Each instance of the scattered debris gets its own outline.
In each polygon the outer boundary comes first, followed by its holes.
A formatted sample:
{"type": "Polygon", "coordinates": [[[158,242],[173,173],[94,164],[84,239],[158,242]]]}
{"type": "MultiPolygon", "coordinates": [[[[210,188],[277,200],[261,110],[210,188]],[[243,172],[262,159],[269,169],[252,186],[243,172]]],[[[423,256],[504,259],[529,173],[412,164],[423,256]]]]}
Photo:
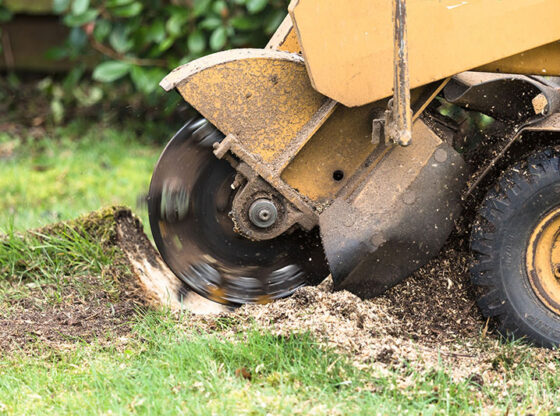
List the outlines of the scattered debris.
{"type": "MultiPolygon", "coordinates": [[[[37,287],[30,291],[31,296],[13,301],[8,311],[0,311],[0,351],[20,348],[36,339],[61,348],[70,347],[78,341],[105,340],[110,343],[127,336],[130,330],[130,322],[139,310],[164,304],[172,310],[189,309],[193,314],[185,321],[187,325],[210,332],[218,332],[227,337],[255,328],[283,335],[295,332],[309,332],[338,351],[347,354],[359,366],[374,366],[382,371],[407,364],[428,369],[445,365],[455,379],[472,379],[479,387],[495,378],[506,365],[509,369],[529,349],[536,365],[550,366],[551,358],[560,358],[558,352],[525,346],[505,347],[477,310],[468,275],[468,252],[458,237],[450,242],[439,256],[406,280],[378,298],[363,300],[348,292],[333,292],[330,277],[317,287],[302,287],[292,297],[263,305],[249,305],[233,310],[206,300],[188,290],[167,268],[143,232],[141,223],[127,208],[111,208],[77,220],[87,230],[98,228],[97,234],[105,236],[106,243],[119,248],[115,266],[121,273],[113,276],[119,283],[119,293],[112,294],[105,291],[98,276],[77,277],[76,283],[87,287],[87,298],[76,291],[74,283],[61,288],[59,304],[43,304],[32,297],[49,288],[37,287]]],[[[240,367],[236,373],[241,378],[250,379],[251,373],[240,367]]],[[[51,231],[62,225],[53,225],[51,231]]]]}
{"type": "MultiPolygon", "coordinates": [[[[488,327],[477,308],[468,275],[468,251],[461,248],[461,241],[452,241],[439,256],[406,280],[378,298],[363,301],[349,292],[331,292],[332,281],[327,280],[318,287],[307,287],[299,289],[292,297],[264,305],[246,305],[230,315],[230,324],[225,331],[219,323],[226,315],[193,317],[195,321],[210,331],[221,330],[232,335],[254,327],[281,335],[286,335],[295,332],[309,332],[338,351],[346,354],[359,366],[371,366],[385,370],[406,364],[420,368],[438,368],[443,364],[455,379],[474,379],[479,386],[494,378],[502,369],[496,369],[496,357],[503,355],[504,345],[501,339],[494,334],[488,335],[488,327]]],[[[536,357],[560,357],[556,352],[522,345],[516,347],[517,359],[529,350],[536,357]]],[[[542,358],[543,363],[551,361],[542,358]]]]}

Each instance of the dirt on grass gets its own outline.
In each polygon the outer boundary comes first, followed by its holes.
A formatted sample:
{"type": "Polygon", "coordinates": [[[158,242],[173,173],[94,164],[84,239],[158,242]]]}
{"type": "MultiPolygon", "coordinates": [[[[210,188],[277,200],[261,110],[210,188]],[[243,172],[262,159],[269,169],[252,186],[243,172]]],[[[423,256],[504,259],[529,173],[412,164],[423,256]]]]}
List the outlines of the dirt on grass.
{"type": "Polygon", "coordinates": [[[103,215],[95,214],[85,221],[91,226],[109,227],[111,236],[106,243],[117,247],[120,274],[113,277],[118,280],[118,293],[109,296],[98,283],[102,278],[94,276],[80,277],[88,288],[87,296],[75,292],[72,283],[62,288],[60,303],[47,305],[35,301],[32,293],[43,293],[47,288],[40,287],[30,291],[30,296],[15,302],[7,311],[0,311],[0,351],[23,347],[37,339],[53,344],[67,345],[78,340],[113,339],[126,336],[130,330],[130,322],[142,308],[164,304],[172,309],[187,308],[194,313],[185,325],[213,333],[218,332],[226,337],[255,328],[283,335],[295,332],[310,332],[336,350],[346,354],[359,366],[375,366],[384,371],[411,362],[417,367],[447,366],[454,378],[479,377],[481,383],[497,379],[506,362],[510,369],[529,349],[536,364],[550,366],[552,356],[559,358],[556,352],[521,346],[506,360],[504,346],[478,311],[468,276],[468,254],[464,242],[459,237],[452,240],[439,256],[413,275],[378,298],[363,301],[349,292],[333,292],[330,278],[319,286],[301,288],[292,297],[264,305],[249,305],[233,310],[206,300],[191,292],[179,282],[167,268],[143,232],[140,222],[127,209],[113,208],[103,215]]]}
{"type": "MultiPolygon", "coordinates": [[[[31,348],[38,343],[56,348],[73,348],[81,342],[101,342],[114,343],[115,339],[124,338],[130,333],[134,319],[148,308],[164,305],[174,310],[185,307],[195,310],[200,313],[221,312],[229,310],[191,292],[167,268],[145,234],[141,222],[129,209],[122,207],[111,207],[84,216],[72,221],[55,224],[29,233],[35,236],[56,234],[69,228],[80,232],[97,241],[107,253],[114,257],[114,262],[104,269],[101,275],[79,274],[75,276],[59,276],[56,284],[35,279],[31,275],[24,279],[13,279],[9,276],[0,274],[6,280],[0,290],[4,291],[0,304],[0,353],[14,350],[31,348]]],[[[32,270],[26,274],[34,274],[32,270]]]]}
{"type": "MultiPolygon", "coordinates": [[[[56,348],[72,348],[80,342],[103,341],[111,342],[130,332],[132,319],[148,305],[146,294],[134,273],[130,272],[126,258],[120,250],[114,250],[119,244],[116,226],[124,219],[137,221],[128,209],[110,208],[87,215],[73,221],[56,224],[18,236],[23,239],[29,236],[53,235],[68,228],[87,234],[114,257],[114,262],[102,270],[102,276],[83,273],[71,276],[58,276],[52,281],[34,277],[34,269],[23,258],[19,266],[29,270],[23,277],[13,278],[4,272],[0,276],[5,279],[0,290],[4,291],[0,305],[0,353],[15,350],[29,349],[38,343],[56,348]]],[[[87,264],[80,267],[87,270],[87,264]]],[[[0,245],[3,238],[0,234],[0,245]]]]}
{"type": "Polygon", "coordinates": [[[38,285],[31,288],[26,298],[12,301],[8,310],[0,312],[0,353],[17,349],[25,349],[38,342],[57,348],[73,348],[78,342],[103,341],[110,342],[116,338],[126,336],[131,330],[130,321],[145,304],[144,296],[140,292],[133,279],[129,275],[121,281],[122,287],[118,296],[110,296],[99,283],[99,276],[82,276],[58,290],[50,285],[38,285]],[[57,290],[61,298],[55,302],[44,301],[45,291],[57,290]],[[87,287],[88,292],[86,297],[74,288],[74,284],[87,287]]]}
{"type": "MultiPolygon", "coordinates": [[[[468,272],[469,255],[460,239],[455,239],[434,259],[406,280],[375,299],[363,300],[346,291],[333,292],[330,278],[317,287],[304,287],[288,298],[264,305],[245,305],[232,314],[207,315],[195,317],[195,321],[209,331],[222,331],[226,336],[245,332],[252,328],[260,328],[284,336],[297,332],[309,332],[336,350],[348,356],[357,367],[373,367],[382,372],[395,371],[400,374],[409,367],[421,370],[437,370],[443,366],[454,380],[471,380],[480,385],[494,383],[506,391],[508,387],[508,376],[521,362],[548,371],[556,371],[556,363],[560,357],[558,352],[522,344],[506,345],[493,329],[493,325],[482,317],[477,307],[468,272]]],[[[402,379],[402,383],[413,382],[412,377],[402,379]]]]}
{"type": "MultiPolygon", "coordinates": [[[[439,256],[406,280],[375,299],[363,300],[346,291],[333,292],[330,278],[317,287],[300,288],[292,297],[265,305],[247,305],[236,311],[234,315],[237,319],[230,328],[230,332],[238,332],[252,327],[265,328],[281,335],[297,332],[309,331],[335,349],[350,356],[357,366],[374,364],[383,370],[407,362],[423,367],[436,367],[441,363],[448,365],[456,377],[469,377],[492,368],[492,351],[500,342],[498,338],[488,333],[485,321],[477,309],[474,296],[470,289],[467,266],[468,260],[467,253],[454,241],[439,256]]],[[[224,315],[217,316],[205,316],[197,318],[211,330],[220,325],[224,315]]]]}

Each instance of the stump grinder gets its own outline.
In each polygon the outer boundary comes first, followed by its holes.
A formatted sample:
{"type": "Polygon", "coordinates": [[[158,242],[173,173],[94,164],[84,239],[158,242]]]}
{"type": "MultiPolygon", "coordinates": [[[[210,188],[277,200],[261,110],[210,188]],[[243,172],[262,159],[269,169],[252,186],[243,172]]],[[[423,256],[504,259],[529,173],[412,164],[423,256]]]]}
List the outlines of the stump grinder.
{"type": "Polygon", "coordinates": [[[471,236],[472,276],[483,315],[496,318],[500,332],[548,346],[560,344],[560,89],[555,76],[560,76],[560,2],[556,0],[381,0],[293,0],[286,18],[264,49],[235,49],[208,55],[173,70],[160,84],[166,91],[175,90],[201,115],[183,126],[167,145],[155,169],[148,198],[150,222],[156,245],[172,271],[198,294],[224,304],[262,303],[288,296],[303,285],[317,284],[331,273],[335,290],[347,290],[365,298],[379,295],[436,256],[457,224],[466,223],[471,236]]]}

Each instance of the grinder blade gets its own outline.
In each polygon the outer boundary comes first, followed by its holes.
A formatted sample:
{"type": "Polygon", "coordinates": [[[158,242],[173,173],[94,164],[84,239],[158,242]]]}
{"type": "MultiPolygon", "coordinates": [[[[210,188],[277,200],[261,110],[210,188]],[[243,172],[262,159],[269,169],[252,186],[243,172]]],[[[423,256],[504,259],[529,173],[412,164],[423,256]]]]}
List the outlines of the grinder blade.
{"type": "Polygon", "coordinates": [[[224,136],[204,118],[196,118],[184,125],[171,140],[163,152],[155,168],[150,187],[148,199],[149,219],[154,240],[165,262],[178,277],[200,295],[223,304],[262,303],[291,295],[297,288],[307,284],[316,284],[329,274],[328,268],[317,228],[309,232],[299,229],[294,229],[274,239],[263,241],[252,241],[234,232],[234,224],[229,215],[235,193],[232,187],[236,172],[227,161],[217,159],[213,153],[213,144],[222,140],[224,136]]]}

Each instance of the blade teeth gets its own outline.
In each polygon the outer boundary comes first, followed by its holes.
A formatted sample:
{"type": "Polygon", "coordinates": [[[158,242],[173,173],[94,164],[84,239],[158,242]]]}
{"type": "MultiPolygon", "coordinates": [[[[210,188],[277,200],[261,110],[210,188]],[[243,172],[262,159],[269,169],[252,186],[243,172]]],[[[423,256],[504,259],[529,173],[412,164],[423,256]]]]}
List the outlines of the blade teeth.
{"type": "Polygon", "coordinates": [[[204,119],[205,123],[198,125],[194,127],[193,137],[201,146],[208,147],[212,147],[214,143],[218,142],[222,140],[224,136],[205,120],[204,119]]]}
{"type": "MultiPolygon", "coordinates": [[[[225,136],[204,119],[192,119],[176,134],[162,155],[154,173],[149,196],[150,222],[155,233],[154,239],[164,259],[183,282],[201,295],[223,304],[264,303],[289,295],[321,272],[329,273],[325,264],[314,264],[319,257],[324,258],[317,230],[312,234],[296,232],[288,244],[278,243],[256,245],[252,253],[241,243],[240,254],[236,256],[236,246],[228,234],[221,235],[219,229],[207,234],[210,226],[222,223],[212,216],[201,216],[212,204],[211,213],[217,207],[216,195],[219,190],[225,189],[224,183],[234,171],[225,161],[218,161],[212,153],[211,146],[225,136]],[[270,257],[260,257],[254,253],[270,252],[270,257]],[[234,253],[230,257],[223,252],[234,253]],[[206,223],[199,218],[209,219],[206,223]],[[308,249],[311,254],[303,255],[308,249]],[[227,164],[227,172],[222,163],[227,164]],[[172,182],[180,178],[178,183],[172,182]],[[318,248],[322,254],[316,253],[318,248]]],[[[216,215],[226,215],[228,210],[216,210],[216,215]]]]}

